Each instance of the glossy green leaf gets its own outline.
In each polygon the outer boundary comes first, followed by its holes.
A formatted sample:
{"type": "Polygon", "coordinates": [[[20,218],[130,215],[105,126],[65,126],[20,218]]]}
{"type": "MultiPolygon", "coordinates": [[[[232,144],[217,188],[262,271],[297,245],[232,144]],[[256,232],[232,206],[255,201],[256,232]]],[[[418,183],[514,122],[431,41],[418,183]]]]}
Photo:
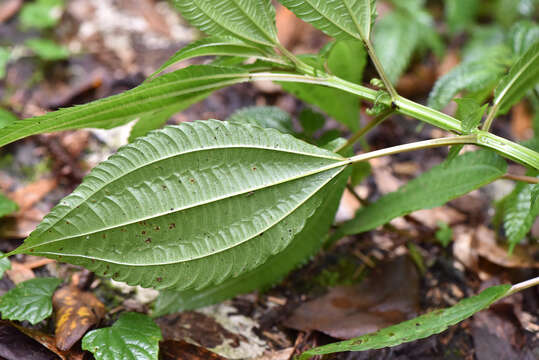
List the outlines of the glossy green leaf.
{"type": "Polygon", "coordinates": [[[148,360],[158,360],[159,342],[162,338],[161,330],[153,320],[147,316],[143,314],[131,312],[132,313],[123,313],[115,323],[110,327],[95,330],[91,331],[85,335],[82,341],[82,349],[92,352],[96,360],[110,360],[125,359],[148,360]]]}
{"type": "Polygon", "coordinates": [[[330,36],[342,40],[348,40],[355,39],[366,41],[370,39],[371,29],[376,16],[376,0],[278,0],[293,12],[301,19],[311,24],[325,33],[330,36]]]}
{"type": "Polygon", "coordinates": [[[170,58],[156,71],[150,76],[150,79],[173,65],[185,60],[196,57],[205,56],[222,56],[245,57],[265,57],[267,54],[258,47],[245,43],[235,39],[225,39],[217,37],[206,37],[193,42],[184,47],[177,52],[170,58]]]}
{"type": "Polygon", "coordinates": [[[535,220],[539,214],[539,202],[533,202],[533,192],[535,185],[519,182],[507,199],[504,205],[504,229],[511,249],[523,239],[530,230],[535,220]]]}
{"type": "Polygon", "coordinates": [[[525,53],[532,45],[539,41],[539,25],[535,22],[523,20],[514,24],[510,30],[509,36],[511,43],[513,51],[517,55],[521,55],[525,53]]]}
{"type": "Polygon", "coordinates": [[[156,78],[124,93],[86,104],[60,110],[36,117],[17,121],[12,125],[5,127],[0,134],[0,146],[28,136],[41,133],[84,128],[109,128],[121,125],[163,108],[183,103],[194,102],[215,90],[244,80],[248,75],[244,70],[237,68],[216,67],[209,65],[194,65],[156,78]]]}
{"type": "Polygon", "coordinates": [[[331,180],[343,171],[347,162],[340,156],[273,130],[250,125],[210,120],[172,126],[153,132],[125,147],[95,168],[72,194],[62,200],[14,253],[29,253],[81,265],[99,274],[132,284],[158,288],[198,289],[236,277],[261,265],[267,258],[284,250],[323,200],[322,189],[330,186],[331,180]]]}
{"type": "Polygon", "coordinates": [[[527,50],[512,66],[508,74],[500,81],[495,90],[494,106],[498,109],[498,113],[504,114],[525,95],[527,91],[539,83],[539,40],[527,50]]]}
{"type": "MultiPolygon", "coordinates": [[[[291,93],[305,102],[315,105],[323,111],[353,131],[357,130],[359,126],[359,100],[356,96],[340,90],[317,85],[287,82],[281,84],[282,88],[291,93]]],[[[361,83],[363,75],[363,71],[367,60],[367,54],[361,43],[354,41],[337,41],[324,54],[327,58],[327,64],[330,71],[334,74],[346,80],[356,83],[361,83]]],[[[324,58],[318,56],[316,60],[308,59],[312,61],[313,66],[323,66],[314,62],[324,62],[324,58]]]]}
{"type": "Polygon", "coordinates": [[[450,32],[453,34],[460,31],[466,30],[475,23],[475,21],[479,8],[479,0],[445,0],[445,13],[446,19],[450,32]]]}
{"type": "Polygon", "coordinates": [[[306,360],[316,355],[320,355],[348,351],[361,351],[395,346],[403,343],[425,338],[444,331],[450,326],[454,325],[480,311],[487,308],[493,303],[506,295],[511,287],[510,285],[497,285],[489,288],[477,295],[463,300],[451,307],[434,311],[410,320],[380,330],[374,333],[367,334],[356,338],[323,346],[306,351],[299,358],[299,360],[306,360]]]}
{"type": "Polygon", "coordinates": [[[507,165],[502,158],[490,151],[481,150],[474,152],[469,152],[436,166],[405,185],[395,192],[385,195],[373,204],[359,210],[354,218],[342,225],[340,232],[347,235],[361,233],[375,228],[397,217],[405,215],[417,210],[439,206],[449,201],[487,184],[499,178],[505,174],[507,165]]]}
{"type": "Polygon", "coordinates": [[[303,129],[304,133],[308,136],[312,136],[312,134],[323,127],[325,123],[325,119],[324,115],[310,108],[306,107],[300,113],[299,117],[299,121],[303,129]]]}
{"type": "Polygon", "coordinates": [[[204,0],[174,0],[174,4],[181,13],[183,17],[200,30],[210,35],[214,36],[235,38],[251,44],[273,47],[278,43],[275,22],[275,10],[270,0],[260,0],[256,1],[246,0],[224,0],[220,1],[204,0]]]}
{"type": "Polygon", "coordinates": [[[475,61],[463,62],[438,80],[435,85],[429,96],[428,105],[436,109],[440,110],[446,106],[456,94],[464,90],[471,92],[489,91],[493,89],[498,79],[504,74],[504,67],[499,64],[496,60],[491,58],[490,62],[482,59],[475,61]]]}
{"type": "Polygon", "coordinates": [[[292,126],[292,120],[289,114],[280,108],[273,106],[254,106],[241,109],[233,113],[226,121],[232,122],[256,125],[266,128],[273,128],[285,134],[293,134],[295,133],[292,126]]]}
{"type": "Polygon", "coordinates": [[[0,218],[4,216],[8,215],[18,210],[18,208],[17,204],[5,196],[1,194],[0,195],[0,218]]]}
{"type": "Polygon", "coordinates": [[[468,98],[462,98],[460,99],[454,99],[458,106],[456,114],[457,119],[461,120],[462,124],[462,129],[464,133],[470,133],[477,128],[481,121],[486,109],[488,105],[480,106],[476,100],[468,98]]]}
{"type": "Polygon", "coordinates": [[[43,29],[53,27],[57,24],[61,17],[63,11],[64,1],[62,0],[37,0],[25,4],[22,8],[19,15],[19,20],[23,28],[32,28],[43,29]]]}
{"type": "Polygon", "coordinates": [[[323,190],[324,199],[322,204],[317,208],[315,212],[306,222],[305,226],[301,232],[297,234],[289,246],[280,253],[272,256],[257,268],[239,277],[231,279],[220,284],[197,291],[189,290],[181,292],[166,290],[161,293],[156,302],[153,315],[160,316],[165,314],[197,308],[220,302],[240,294],[256,290],[263,290],[278,283],[293,269],[303,264],[320,250],[336,212],[348,177],[348,171],[344,171],[334,180],[334,184],[329,188],[323,190]]]}
{"type": "Polygon", "coordinates": [[[35,278],[21,283],[9,291],[0,298],[0,311],[2,315],[2,319],[16,320],[21,321],[28,321],[33,325],[49,317],[52,313],[52,296],[55,290],[62,281],[57,278],[35,278]]]}
{"type": "Polygon", "coordinates": [[[39,57],[44,60],[50,61],[54,61],[61,60],[68,58],[70,54],[67,48],[49,39],[39,38],[33,38],[25,41],[25,45],[29,48],[39,57]]]}

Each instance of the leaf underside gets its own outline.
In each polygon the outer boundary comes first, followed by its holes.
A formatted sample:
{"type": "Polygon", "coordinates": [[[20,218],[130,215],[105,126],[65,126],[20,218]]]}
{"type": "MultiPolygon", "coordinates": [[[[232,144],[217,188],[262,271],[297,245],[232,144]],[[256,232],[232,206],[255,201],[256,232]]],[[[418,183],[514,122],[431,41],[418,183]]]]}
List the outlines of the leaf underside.
{"type": "Polygon", "coordinates": [[[485,290],[478,295],[463,300],[451,307],[434,311],[413,319],[385,328],[374,333],[364,335],[360,337],[345,341],[331,344],[310,350],[302,354],[299,358],[301,360],[306,360],[316,355],[320,355],[346,351],[361,351],[395,346],[403,343],[425,338],[434,334],[441,333],[449,327],[471,316],[475,313],[486,308],[506,294],[512,286],[508,285],[498,285],[485,290]]]}
{"type": "Polygon", "coordinates": [[[30,253],[84,266],[100,275],[147,287],[184,289],[205,287],[238,276],[259,266],[269,257],[285,249],[323,200],[322,190],[344,169],[345,163],[340,156],[275,131],[249,125],[208,120],[172,126],[152,133],[123,148],[115,155],[95,168],[77,189],[50,212],[38,227],[14,253],[30,253]]]}

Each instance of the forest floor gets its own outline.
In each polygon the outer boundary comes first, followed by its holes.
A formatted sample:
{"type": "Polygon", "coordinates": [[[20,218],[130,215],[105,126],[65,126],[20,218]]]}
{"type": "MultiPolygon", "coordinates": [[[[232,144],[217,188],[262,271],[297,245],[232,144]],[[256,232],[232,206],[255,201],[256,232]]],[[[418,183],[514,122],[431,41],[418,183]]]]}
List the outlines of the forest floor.
{"type": "MultiPolygon", "coordinates": [[[[215,352],[214,358],[283,360],[312,347],[364,334],[431,310],[449,306],[491,285],[519,282],[537,275],[539,267],[539,246],[519,245],[511,256],[497,241],[497,232],[492,228],[493,203],[511,191],[513,184],[510,180],[500,180],[438,208],[419,211],[376,230],[361,235],[343,238],[286,278],[281,284],[265,292],[243,295],[219,305],[156,318],[166,340],[160,345],[163,359],[210,359],[204,348],[215,352]],[[448,235],[453,241],[444,248],[437,239],[448,235]],[[450,226],[450,233],[440,232],[440,222],[450,226]],[[198,347],[185,345],[184,339],[198,347]]],[[[17,19],[22,0],[4,0],[0,5],[0,42],[9,39],[19,57],[8,65],[5,79],[0,81],[0,105],[22,118],[112,95],[137,86],[178,49],[200,35],[187,25],[166,2],[149,0],[70,0],[55,31],[37,32],[19,30],[17,19]],[[22,45],[26,39],[37,36],[52,38],[67,47],[72,54],[61,61],[47,61],[32,55],[22,45]]],[[[0,220],[0,251],[7,252],[20,245],[48,211],[77,186],[88,171],[127,142],[130,124],[111,130],[81,130],[35,136],[19,141],[0,150],[0,190],[19,205],[18,212],[0,220]]],[[[327,356],[332,359],[539,359],[539,291],[536,287],[510,297],[439,335],[387,349],[327,356]]],[[[20,282],[36,277],[57,276],[74,285],[68,294],[73,296],[80,290],[93,293],[107,310],[99,326],[108,326],[125,310],[150,312],[157,292],[101,279],[81,268],[31,256],[18,255],[12,258],[12,267],[0,281],[0,296],[20,282]]],[[[410,179],[443,160],[448,151],[437,149],[372,160],[372,176],[343,196],[336,221],[349,220],[361,205],[359,199],[373,199],[396,189],[410,179]]],[[[208,118],[223,119],[242,107],[256,105],[275,105],[297,117],[304,104],[271,83],[237,85],[218,91],[205,100],[172,117],[169,124],[208,118]]],[[[91,359],[91,354],[82,352],[76,338],[69,340],[76,344],[66,353],[55,348],[54,323],[45,321],[35,326],[23,325],[27,330],[24,334],[7,323],[0,324],[0,359],[91,359]],[[29,337],[49,346],[51,352],[32,342],[29,337]]],[[[457,44],[442,58],[413,64],[398,85],[399,93],[423,103],[436,78],[458,63],[457,44]]],[[[444,135],[441,131],[403,117],[395,116],[368,135],[367,141],[373,149],[444,135]]],[[[276,13],[282,42],[296,52],[315,52],[328,40],[321,33],[301,23],[282,8],[276,13]]],[[[526,139],[532,116],[519,106],[503,121],[497,122],[496,132],[513,139],[526,139]]],[[[346,130],[329,120],[319,134],[330,129],[346,130]]],[[[539,221],[535,221],[532,237],[539,238],[539,221]]],[[[70,338],[70,334],[55,335],[70,338]]]]}

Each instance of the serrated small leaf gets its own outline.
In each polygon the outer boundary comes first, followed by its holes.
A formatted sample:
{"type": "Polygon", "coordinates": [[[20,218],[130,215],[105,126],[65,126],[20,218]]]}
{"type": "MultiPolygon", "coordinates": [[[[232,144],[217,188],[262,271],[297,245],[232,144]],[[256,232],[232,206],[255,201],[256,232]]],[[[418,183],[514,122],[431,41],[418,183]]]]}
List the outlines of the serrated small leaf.
{"type": "Polygon", "coordinates": [[[295,132],[292,126],[292,120],[289,114],[280,108],[273,106],[255,106],[241,109],[233,113],[226,121],[232,122],[256,125],[266,128],[273,128],[285,134],[294,134],[295,132]]]}
{"type": "Polygon", "coordinates": [[[370,40],[371,28],[376,16],[376,0],[278,0],[293,12],[301,19],[311,24],[325,33],[330,36],[342,40],[350,40],[355,39],[366,41],[370,40]]]}
{"type": "Polygon", "coordinates": [[[184,47],[177,52],[170,58],[157,70],[149,77],[152,78],[173,65],[185,60],[196,57],[205,56],[221,56],[244,57],[265,57],[266,53],[258,47],[250,45],[235,39],[225,39],[217,37],[206,37],[193,42],[184,47]]]}
{"type": "Polygon", "coordinates": [[[158,360],[159,342],[162,338],[161,330],[154,322],[151,318],[143,314],[135,313],[123,313],[115,323],[111,327],[99,329],[91,331],[85,335],[82,341],[82,349],[92,352],[96,360],[136,359],[139,360],[158,360]]]}
{"type": "Polygon", "coordinates": [[[344,189],[349,171],[345,171],[335,179],[331,189],[324,190],[324,201],[311,217],[307,221],[305,226],[284,251],[271,257],[257,268],[239,277],[228,280],[223,283],[200,290],[189,290],[181,292],[170,290],[163,291],[157,299],[154,308],[153,316],[160,316],[170,313],[198,308],[220,302],[240,294],[256,290],[264,290],[282,280],[290,271],[306,262],[310,257],[315,255],[320,249],[327,235],[329,228],[332,223],[344,189]]]}
{"type": "Polygon", "coordinates": [[[275,10],[270,0],[260,0],[256,1],[246,0],[224,0],[220,1],[204,0],[174,0],[174,4],[181,13],[183,17],[200,30],[212,36],[226,37],[238,39],[248,43],[260,46],[273,47],[278,43],[277,36],[277,31],[275,25],[275,10]]]}
{"type": "Polygon", "coordinates": [[[8,215],[16,211],[17,211],[18,207],[17,204],[10,199],[1,194],[0,195],[0,218],[4,216],[8,215]]]}
{"type": "Polygon", "coordinates": [[[508,74],[502,78],[495,90],[495,97],[493,102],[494,106],[498,108],[497,114],[504,114],[525,95],[527,91],[539,83],[539,41],[538,41],[528,49],[512,66],[508,74]]]}
{"type": "Polygon", "coordinates": [[[410,320],[385,328],[374,333],[368,334],[352,339],[327,345],[312,349],[303,353],[298,360],[306,360],[316,355],[320,355],[348,351],[361,351],[395,346],[403,343],[425,338],[444,331],[450,326],[454,325],[478,312],[488,307],[493,303],[506,295],[511,287],[510,285],[498,285],[485,290],[478,295],[465,299],[451,307],[434,311],[410,320]]]}
{"type": "Polygon", "coordinates": [[[472,132],[473,130],[477,128],[481,121],[486,109],[488,105],[487,104],[480,106],[475,99],[467,98],[463,98],[459,99],[454,99],[458,106],[456,116],[462,123],[462,128],[463,132],[467,134],[472,132]]]}
{"type": "Polygon", "coordinates": [[[59,110],[37,117],[17,121],[1,130],[0,137],[0,147],[17,140],[32,135],[41,133],[84,128],[109,128],[122,125],[132,120],[166,107],[197,101],[218,89],[241,81],[248,77],[247,72],[240,68],[219,67],[208,65],[194,65],[156,78],[124,93],[99,100],[87,104],[59,110]]]}
{"type": "Polygon", "coordinates": [[[504,229],[511,249],[523,239],[530,230],[535,220],[539,214],[539,202],[533,200],[533,191],[535,186],[537,185],[518,182],[513,191],[509,196],[504,204],[504,229]]]}
{"type": "Polygon", "coordinates": [[[28,321],[33,325],[49,317],[52,313],[52,296],[55,290],[62,281],[57,278],[35,278],[21,283],[9,291],[0,298],[0,311],[2,315],[2,319],[16,320],[21,321],[28,321]]]}
{"type": "Polygon", "coordinates": [[[19,20],[23,28],[27,29],[29,28],[44,29],[54,27],[58,22],[62,14],[62,9],[64,5],[64,0],[36,0],[36,1],[25,4],[21,10],[19,16],[19,20]]]}
{"type": "Polygon", "coordinates": [[[340,229],[340,233],[348,235],[364,232],[375,228],[399,216],[405,215],[417,210],[440,206],[451,200],[487,184],[499,178],[506,173],[507,163],[492,151],[483,150],[474,152],[469,152],[436,166],[405,185],[395,192],[387,194],[372,204],[358,211],[355,218],[343,224],[340,229]]]}
{"type": "Polygon", "coordinates": [[[65,47],[49,39],[39,38],[33,38],[25,41],[25,45],[29,48],[39,57],[44,60],[50,61],[54,61],[61,60],[68,58],[70,54],[69,50],[65,47]]]}
{"type": "Polygon", "coordinates": [[[100,275],[147,287],[184,289],[201,288],[236,277],[257,267],[269,257],[284,250],[322,201],[321,190],[330,186],[332,179],[342,172],[348,163],[344,158],[274,130],[243,124],[210,120],[171,126],[152,133],[119,150],[115,155],[95,168],[72,194],[62,200],[14,253],[26,252],[84,266],[100,275]]]}

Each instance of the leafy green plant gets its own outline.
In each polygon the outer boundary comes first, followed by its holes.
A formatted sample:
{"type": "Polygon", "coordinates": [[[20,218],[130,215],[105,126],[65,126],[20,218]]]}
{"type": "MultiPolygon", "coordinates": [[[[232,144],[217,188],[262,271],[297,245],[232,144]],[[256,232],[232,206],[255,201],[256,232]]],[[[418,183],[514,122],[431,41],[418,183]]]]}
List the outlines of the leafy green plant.
{"type": "MultiPolygon", "coordinates": [[[[430,108],[400,96],[393,85],[409,64],[414,53],[424,46],[436,50],[439,36],[428,29],[432,20],[419,1],[394,1],[395,10],[377,23],[375,0],[279,0],[296,15],[336,39],[317,54],[295,55],[279,43],[271,1],[225,0],[179,0],[174,3],[186,19],[210,36],[181,49],[141,86],[112,97],[9,124],[0,132],[0,146],[38,133],[90,127],[111,128],[137,119],[129,144],[94,169],[72,194],[63,199],[19,248],[8,254],[33,254],[84,266],[100,275],[143,286],[166,290],[156,304],[157,314],[215,303],[240,293],[274,285],[292,269],[303,263],[323,245],[346,182],[354,169],[356,182],[369,172],[366,161],[378,157],[443,146],[454,146],[450,158],[394,192],[361,209],[354,219],[340,226],[332,238],[364,232],[412,211],[437,206],[505,176],[508,158],[534,171],[539,170],[539,154],[530,148],[489,132],[493,121],[526,95],[537,90],[539,40],[515,30],[511,39],[502,39],[490,54],[511,54],[509,61],[503,56],[488,60],[472,52],[457,68],[439,80],[430,96],[430,108]],[[322,117],[308,109],[300,118],[305,133],[297,135],[287,115],[272,108],[243,110],[226,121],[206,120],[158,129],[169,116],[208,96],[213,91],[233,84],[269,79],[338,120],[354,132],[347,140],[337,139],[323,146],[315,146],[311,135],[322,127],[322,117]],[[452,135],[353,155],[353,145],[374,127],[396,112],[449,131],[452,135]],[[172,64],[196,56],[230,57],[231,64],[195,65],[161,75],[172,64]],[[359,101],[373,102],[374,121],[359,130],[359,101]],[[458,119],[438,111],[463,90],[468,96],[459,101],[458,119]],[[372,80],[378,91],[362,85],[367,55],[380,78],[372,80]],[[414,35],[405,42],[395,43],[392,36],[405,30],[414,35]],[[484,149],[457,156],[462,144],[475,145],[484,149]],[[484,103],[494,88],[493,103],[484,103]],[[480,126],[484,111],[489,115],[480,126]]],[[[356,350],[393,345],[434,334],[488,306],[497,299],[525,287],[496,287],[440,313],[429,314],[416,320],[418,324],[407,322],[351,342],[309,352],[303,356],[336,351],[356,350]]],[[[89,333],[82,345],[104,359],[108,350],[104,345],[116,330],[123,348],[129,342],[122,330],[136,315],[125,315],[112,328],[89,333]]],[[[538,189],[530,187],[519,198],[530,210],[538,189]]],[[[155,359],[157,335],[153,337],[146,357],[155,359]]],[[[538,284],[537,277],[525,286],[538,284]]],[[[535,184],[537,179],[519,178],[535,184]]],[[[519,234],[528,229],[522,225],[519,234]]]]}

